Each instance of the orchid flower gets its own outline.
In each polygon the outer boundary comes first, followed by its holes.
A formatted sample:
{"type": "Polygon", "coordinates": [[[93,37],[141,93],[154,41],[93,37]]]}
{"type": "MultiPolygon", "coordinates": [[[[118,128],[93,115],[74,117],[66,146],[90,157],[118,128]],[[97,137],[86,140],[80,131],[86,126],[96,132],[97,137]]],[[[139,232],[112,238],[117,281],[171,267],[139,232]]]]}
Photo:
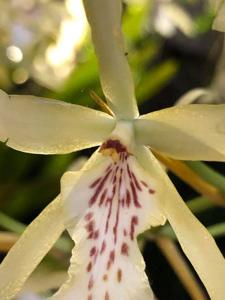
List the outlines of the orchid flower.
{"type": "Polygon", "coordinates": [[[132,78],[124,50],[121,22],[122,5],[120,0],[84,0],[85,11],[92,30],[92,36],[99,64],[101,85],[108,104],[114,116],[89,108],[57,101],[30,96],[9,96],[2,91],[0,97],[0,140],[10,147],[23,152],[47,154],[61,154],[96,146],[100,146],[80,171],[65,173],[61,181],[61,194],[30,225],[2,262],[0,269],[0,299],[5,300],[12,299],[18,292],[27,278],[48,251],[66,227],[75,243],[68,274],[68,279],[51,299],[70,300],[145,300],[155,299],[144,270],[145,265],[137,244],[137,236],[151,227],[162,225],[168,220],[176,234],[183,251],[192,264],[213,300],[221,300],[225,293],[225,261],[214,240],[207,231],[186,206],[163,169],[148,147],[175,159],[192,160],[225,161],[225,105],[187,105],[174,107],[139,116],[132,78]]]}

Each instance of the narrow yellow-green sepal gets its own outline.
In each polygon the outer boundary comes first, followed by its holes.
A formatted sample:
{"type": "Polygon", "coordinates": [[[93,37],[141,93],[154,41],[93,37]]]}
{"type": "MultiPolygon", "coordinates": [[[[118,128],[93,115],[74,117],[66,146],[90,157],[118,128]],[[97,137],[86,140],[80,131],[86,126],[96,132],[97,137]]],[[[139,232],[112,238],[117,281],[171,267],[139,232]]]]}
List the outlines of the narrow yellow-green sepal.
{"type": "Polygon", "coordinates": [[[46,254],[49,251],[64,229],[62,213],[61,197],[57,197],[54,201],[50,203],[36,219],[29,225],[15,245],[11,249],[6,257],[0,265],[0,299],[8,300],[12,299],[19,292],[26,280],[30,275],[46,254]]]}
{"type": "Polygon", "coordinates": [[[105,113],[89,108],[60,101],[32,96],[23,95],[19,96],[13,95],[9,96],[0,90],[0,141],[6,142],[8,146],[17,150],[30,153],[51,154],[58,154],[67,153],[99,145],[110,133],[114,129],[115,120],[110,116],[105,113]]]}
{"type": "Polygon", "coordinates": [[[138,116],[138,111],[135,97],[133,80],[126,56],[123,37],[121,30],[121,22],[122,4],[121,0],[83,0],[87,17],[91,27],[93,40],[99,63],[101,84],[108,103],[110,107],[119,119],[131,119],[138,116]]]}

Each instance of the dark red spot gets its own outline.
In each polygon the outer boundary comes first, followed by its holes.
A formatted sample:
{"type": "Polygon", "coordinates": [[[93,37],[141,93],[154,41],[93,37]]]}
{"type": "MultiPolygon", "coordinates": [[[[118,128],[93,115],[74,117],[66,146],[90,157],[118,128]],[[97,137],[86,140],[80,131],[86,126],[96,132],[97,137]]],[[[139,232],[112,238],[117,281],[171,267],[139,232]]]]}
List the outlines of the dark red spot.
{"type": "Polygon", "coordinates": [[[92,247],[90,251],[90,254],[89,254],[91,257],[95,255],[96,251],[96,247],[92,247]]]}
{"type": "Polygon", "coordinates": [[[107,291],[105,294],[104,300],[110,300],[109,293],[107,291]]]}
{"type": "Polygon", "coordinates": [[[141,191],[142,189],[134,173],[132,172],[131,174],[134,181],[134,183],[137,189],[141,191]]]}
{"type": "Polygon", "coordinates": [[[127,165],[127,171],[130,179],[132,179],[131,173],[128,163],[127,165]]]}
{"type": "Polygon", "coordinates": [[[94,284],[93,278],[92,276],[89,280],[88,287],[89,291],[90,290],[92,289],[94,284]]]}
{"type": "Polygon", "coordinates": [[[121,200],[119,199],[118,203],[116,216],[116,220],[115,224],[113,228],[114,238],[114,242],[116,245],[117,241],[117,238],[118,228],[120,213],[120,206],[121,200]]]}
{"type": "Polygon", "coordinates": [[[108,171],[112,168],[112,164],[111,164],[106,168],[105,172],[107,173],[107,171],[108,171]]]}
{"type": "Polygon", "coordinates": [[[92,263],[90,261],[87,267],[87,272],[90,272],[92,268],[92,263]]]}
{"type": "Polygon", "coordinates": [[[128,253],[129,251],[129,247],[127,243],[123,243],[121,247],[121,254],[127,256],[130,254],[128,253]]]}
{"type": "Polygon", "coordinates": [[[106,248],[106,244],[104,240],[102,243],[101,249],[100,252],[101,255],[105,250],[106,248]]]}
{"type": "Polygon", "coordinates": [[[155,192],[155,190],[151,189],[148,190],[150,194],[154,194],[155,192]]]}
{"type": "Polygon", "coordinates": [[[99,230],[96,230],[93,235],[93,237],[94,239],[98,239],[99,235],[99,230]]]}
{"type": "Polygon", "coordinates": [[[131,189],[134,203],[134,205],[138,208],[142,207],[141,206],[138,200],[138,198],[135,186],[134,186],[133,182],[130,182],[131,189]]]}
{"type": "Polygon", "coordinates": [[[120,269],[118,269],[117,274],[117,281],[120,283],[122,280],[122,270],[120,269]]]}
{"type": "Polygon", "coordinates": [[[105,199],[107,193],[107,189],[105,189],[102,194],[100,200],[99,205],[100,207],[103,203],[105,199]]]}
{"type": "Polygon", "coordinates": [[[105,274],[103,276],[103,281],[108,281],[108,276],[109,275],[105,274]]]}
{"type": "Polygon", "coordinates": [[[134,237],[135,227],[138,223],[138,217],[137,216],[133,216],[131,220],[131,224],[130,235],[131,240],[134,240],[134,237]]]}
{"type": "Polygon", "coordinates": [[[127,207],[129,207],[131,202],[131,196],[129,190],[126,190],[126,203],[127,207]]]}
{"type": "Polygon", "coordinates": [[[148,187],[147,183],[143,181],[141,181],[141,182],[143,186],[148,187]]]}
{"type": "Polygon", "coordinates": [[[115,195],[116,190],[116,186],[115,185],[113,186],[112,197],[107,199],[107,202],[111,203],[110,204],[110,205],[107,217],[106,225],[105,229],[105,233],[107,233],[109,225],[109,221],[111,216],[112,210],[112,202],[114,201],[112,201],[115,195]]]}
{"type": "Polygon", "coordinates": [[[126,152],[127,152],[127,150],[125,146],[121,144],[122,143],[118,140],[112,140],[110,139],[103,143],[100,149],[100,152],[105,149],[115,149],[117,153],[126,152]]]}
{"type": "Polygon", "coordinates": [[[101,179],[101,177],[98,178],[98,179],[93,182],[90,186],[90,188],[94,188],[99,182],[101,179]]]}
{"type": "Polygon", "coordinates": [[[123,233],[125,237],[127,236],[127,232],[125,228],[123,232],[123,233]]]}
{"type": "Polygon", "coordinates": [[[133,216],[132,219],[132,223],[135,225],[139,224],[138,223],[138,217],[137,216],[133,216]]]}
{"type": "Polygon", "coordinates": [[[93,220],[89,222],[85,227],[88,233],[89,233],[93,232],[95,224],[94,220],[93,220]]]}
{"type": "Polygon", "coordinates": [[[95,232],[91,232],[87,237],[87,239],[93,239],[94,233],[95,232]]]}
{"type": "Polygon", "coordinates": [[[124,155],[124,151],[123,153],[120,153],[120,159],[123,163],[124,161],[124,157],[125,159],[124,155]]]}
{"type": "Polygon", "coordinates": [[[94,256],[94,262],[95,264],[98,257],[99,251],[97,250],[94,256]]]}
{"type": "Polygon", "coordinates": [[[115,251],[114,250],[110,252],[109,259],[107,265],[107,269],[109,270],[111,266],[114,262],[115,258],[115,251]]]}
{"type": "Polygon", "coordinates": [[[94,213],[90,212],[85,215],[85,219],[86,221],[90,221],[93,216],[93,214],[94,213]]]}
{"type": "Polygon", "coordinates": [[[114,262],[115,258],[115,251],[114,250],[110,252],[110,261],[112,261],[112,264],[114,262]]]}
{"type": "Polygon", "coordinates": [[[92,295],[88,295],[88,296],[87,300],[92,300],[92,298],[93,300],[92,295]]]}
{"type": "Polygon", "coordinates": [[[112,170],[108,171],[104,177],[102,178],[97,187],[94,193],[94,194],[89,201],[89,206],[91,206],[96,202],[98,197],[104,186],[106,181],[108,178],[111,172],[111,171],[112,170]]]}
{"type": "Polygon", "coordinates": [[[119,188],[121,185],[123,172],[123,169],[121,167],[120,171],[119,184],[119,188]]]}
{"type": "Polygon", "coordinates": [[[109,259],[112,263],[113,263],[115,259],[115,252],[113,249],[111,252],[110,250],[109,259]]]}

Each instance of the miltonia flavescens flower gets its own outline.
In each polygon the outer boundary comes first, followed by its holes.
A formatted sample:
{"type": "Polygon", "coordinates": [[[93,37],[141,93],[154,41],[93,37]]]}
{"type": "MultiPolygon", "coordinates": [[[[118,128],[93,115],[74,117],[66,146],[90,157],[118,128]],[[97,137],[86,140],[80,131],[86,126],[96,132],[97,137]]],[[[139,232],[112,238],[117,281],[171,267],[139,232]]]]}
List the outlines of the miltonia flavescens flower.
{"type": "Polygon", "coordinates": [[[175,107],[155,112],[139,117],[130,70],[124,52],[121,28],[121,0],[84,0],[85,9],[92,31],[92,36],[99,62],[102,87],[109,106],[113,112],[114,116],[88,108],[52,100],[29,96],[9,96],[2,91],[0,98],[0,139],[10,147],[24,152],[48,154],[65,153],[99,145],[98,149],[84,166],[80,172],[67,172],[63,177],[61,183],[61,194],[34,220],[8,254],[0,267],[0,300],[12,299],[20,289],[24,282],[51,247],[62,231],[66,228],[75,242],[75,247],[72,255],[68,280],[51,299],[80,300],[149,300],[154,298],[144,271],[144,263],[136,241],[137,235],[150,227],[164,224],[167,219],[173,228],[183,250],[195,269],[213,300],[221,300],[225,294],[225,264],[224,259],[211,236],[185,205],[164,171],[148,147],[176,159],[225,161],[225,105],[191,105],[175,107]]]}

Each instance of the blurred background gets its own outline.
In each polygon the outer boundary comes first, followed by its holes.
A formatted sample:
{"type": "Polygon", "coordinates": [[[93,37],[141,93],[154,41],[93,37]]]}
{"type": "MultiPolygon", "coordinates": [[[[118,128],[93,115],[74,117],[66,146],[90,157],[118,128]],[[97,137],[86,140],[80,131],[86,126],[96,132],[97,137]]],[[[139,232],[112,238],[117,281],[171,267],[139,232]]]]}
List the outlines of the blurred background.
{"type": "MultiPolygon", "coordinates": [[[[177,1],[161,0],[126,0],[124,4],[123,29],[125,33],[127,46],[127,56],[132,69],[140,112],[145,113],[181,103],[212,103],[216,104],[225,102],[225,69],[224,34],[211,30],[214,14],[208,2],[203,0],[181,0],[177,1]],[[193,97],[180,97],[196,88],[193,97]]],[[[98,108],[90,95],[91,90],[103,98],[98,75],[98,68],[81,0],[0,0],[0,88],[11,94],[28,94],[59,99],[69,102],[98,108]]],[[[0,259],[2,259],[24,229],[59,192],[61,175],[72,165],[78,168],[94,149],[63,155],[50,155],[46,156],[26,154],[7,148],[4,144],[0,144],[0,233],[8,234],[8,240],[0,240],[0,259]]],[[[180,257],[184,265],[188,263],[182,255],[168,224],[164,231],[157,230],[142,235],[139,242],[146,262],[149,279],[158,300],[199,300],[208,299],[201,284],[193,271],[195,284],[203,290],[201,296],[191,295],[190,290],[182,281],[182,276],[175,271],[180,257]],[[171,260],[168,256],[168,239],[176,249],[171,260]],[[167,241],[158,242],[162,235],[167,241]],[[177,250],[179,255],[174,255],[177,250]]],[[[41,299],[55,290],[65,278],[65,272],[69,264],[70,252],[73,245],[66,233],[46,258],[17,299],[22,300],[41,299]]],[[[225,253],[225,207],[216,205],[209,199],[205,199],[171,170],[169,174],[180,193],[205,226],[210,229],[223,253],[225,253]]],[[[198,163],[188,162],[186,166],[217,188],[221,193],[225,193],[225,163],[198,163]]]]}

